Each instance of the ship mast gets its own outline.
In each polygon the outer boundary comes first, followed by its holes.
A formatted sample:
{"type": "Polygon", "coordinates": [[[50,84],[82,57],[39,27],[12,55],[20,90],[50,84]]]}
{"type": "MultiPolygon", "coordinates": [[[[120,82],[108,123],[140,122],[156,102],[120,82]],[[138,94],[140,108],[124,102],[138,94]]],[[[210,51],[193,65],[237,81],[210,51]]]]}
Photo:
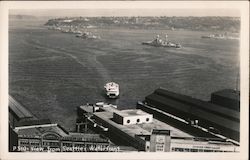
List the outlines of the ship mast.
{"type": "Polygon", "coordinates": [[[239,62],[238,60],[237,71],[236,82],[235,86],[235,90],[238,91],[240,90],[240,69],[239,62]]]}
{"type": "Polygon", "coordinates": [[[236,79],[236,83],[235,90],[238,91],[239,91],[239,78],[240,74],[238,73],[241,71],[238,70],[236,79]]]}

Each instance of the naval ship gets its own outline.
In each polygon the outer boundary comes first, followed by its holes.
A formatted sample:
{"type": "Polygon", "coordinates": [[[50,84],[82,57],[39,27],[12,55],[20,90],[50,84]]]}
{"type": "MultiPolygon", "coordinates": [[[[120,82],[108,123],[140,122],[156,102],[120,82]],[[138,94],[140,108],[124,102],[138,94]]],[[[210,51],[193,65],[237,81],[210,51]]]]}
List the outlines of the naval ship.
{"type": "Polygon", "coordinates": [[[177,48],[181,48],[181,44],[179,43],[174,43],[168,40],[167,36],[168,37],[166,34],[166,40],[164,40],[160,39],[160,37],[158,34],[157,36],[154,40],[145,42],[142,42],[142,45],[147,45],[157,47],[166,47],[177,48]]]}

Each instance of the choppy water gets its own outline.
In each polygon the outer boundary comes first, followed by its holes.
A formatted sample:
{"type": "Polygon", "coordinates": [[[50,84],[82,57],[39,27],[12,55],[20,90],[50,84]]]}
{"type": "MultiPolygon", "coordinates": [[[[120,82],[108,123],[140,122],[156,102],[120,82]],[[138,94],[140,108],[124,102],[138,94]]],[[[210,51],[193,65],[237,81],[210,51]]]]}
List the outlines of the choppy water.
{"type": "Polygon", "coordinates": [[[161,87],[180,93],[205,100],[210,100],[210,93],[220,89],[229,88],[235,88],[238,70],[239,41],[235,40],[223,40],[201,39],[201,35],[209,34],[205,32],[184,31],[150,30],[128,29],[92,29],[91,31],[101,36],[102,40],[85,40],[77,38],[74,35],[48,30],[39,23],[24,21],[22,22],[10,22],[9,53],[9,73],[10,79],[9,83],[10,93],[18,100],[40,118],[49,118],[54,121],[63,125],[68,129],[73,129],[76,116],[76,107],[87,102],[92,103],[99,101],[104,101],[114,103],[118,105],[120,109],[130,108],[134,108],[138,100],[143,100],[145,96],[153,92],[156,88],[161,87]],[[167,33],[171,41],[182,43],[183,48],[179,49],[167,48],[158,48],[142,45],[141,42],[150,40],[157,34],[164,34],[167,33]],[[104,95],[103,86],[107,81],[116,81],[120,86],[120,97],[116,100],[107,100],[104,95]]]}

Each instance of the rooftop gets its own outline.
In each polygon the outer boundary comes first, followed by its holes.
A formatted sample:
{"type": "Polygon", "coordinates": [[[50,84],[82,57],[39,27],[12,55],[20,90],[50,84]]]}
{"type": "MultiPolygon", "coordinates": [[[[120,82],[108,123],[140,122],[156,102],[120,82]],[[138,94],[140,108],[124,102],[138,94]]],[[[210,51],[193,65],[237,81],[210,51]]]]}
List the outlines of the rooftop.
{"type": "Polygon", "coordinates": [[[79,107],[80,109],[87,113],[93,113],[93,106],[89,105],[83,105],[79,107]]]}
{"type": "Polygon", "coordinates": [[[214,95],[216,95],[227,98],[234,100],[240,101],[240,91],[238,91],[231,89],[223,89],[225,90],[221,90],[216,92],[211,93],[214,95]]]}
{"type": "Polygon", "coordinates": [[[173,98],[165,97],[154,93],[146,97],[146,102],[151,105],[154,106],[159,107],[165,111],[169,110],[169,113],[174,114],[179,117],[184,119],[188,117],[194,117],[198,119],[209,121],[211,123],[222,126],[229,129],[233,131],[239,132],[239,122],[231,120],[222,116],[215,114],[211,112],[207,112],[207,111],[197,107],[196,109],[193,105],[192,105],[180,102],[179,100],[171,99],[173,98]],[[171,110],[172,112],[172,113],[170,112],[171,110]]]}
{"type": "Polygon", "coordinates": [[[16,115],[18,119],[26,118],[30,118],[34,117],[34,115],[24,107],[11,96],[9,96],[9,108],[15,115],[15,117],[16,115]]]}
{"type": "Polygon", "coordinates": [[[51,124],[51,121],[48,119],[40,119],[38,120],[29,120],[25,121],[17,122],[16,127],[25,126],[39,125],[46,124],[51,124]]]}
{"type": "MultiPolygon", "coordinates": [[[[166,100],[169,99],[180,102],[187,105],[194,107],[192,108],[197,108],[204,111],[212,113],[223,117],[228,118],[231,120],[237,121],[239,122],[240,117],[240,113],[224,107],[211,103],[194,98],[189,96],[176,93],[170,91],[162,88],[155,90],[155,92],[153,94],[165,97],[166,100]]],[[[213,93],[213,94],[226,96],[225,92],[226,93],[229,95],[229,94],[235,90],[233,90],[227,89],[216,92],[213,93]]]]}
{"type": "Polygon", "coordinates": [[[149,115],[149,114],[139,109],[130,109],[126,110],[119,110],[115,111],[115,113],[123,117],[133,116],[144,115],[149,115]]]}
{"type": "Polygon", "coordinates": [[[170,130],[170,132],[171,136],[180,137],[193,137],[193,136],[176,128],[172,126],[162,122],[154,118],[152,123],[148,123],[129,125],[127,126],[120,124],[117,123],[112,120],[113,116],[113,112],[95,112],[94,115],[111,125],[120,130],[133,137],[136,135],[151,135],[151,133],[153,129],[170,130]]]}
{"type": "Polygon", "coordinates": [[[27,126],[17,127],[14,129],[19,136],[37,137],[39,137],[48,132],[52,132],[57,134],[63,137],[67,136],[68,134],[60,127],[56,124],[45,124],[41,125],[27,126]]]}

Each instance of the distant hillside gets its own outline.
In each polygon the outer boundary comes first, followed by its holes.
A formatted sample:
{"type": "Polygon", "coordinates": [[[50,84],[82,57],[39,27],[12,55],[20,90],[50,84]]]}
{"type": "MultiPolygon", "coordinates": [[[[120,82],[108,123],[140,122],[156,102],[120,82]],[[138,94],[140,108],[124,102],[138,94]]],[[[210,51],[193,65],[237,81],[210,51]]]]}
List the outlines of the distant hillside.
{"type": "Polygon", "coordinates": [[[22,20],[25,19],[37,19],[37,17],[29,15],[9,15],[9,18],[12,19],[22,20]]]}
{"type": "Polygon", "coordinates": [[[45,25],[50,26],[71,26],[87,28],[95,27],[99,28],[114,27],[139,28],[146,29],[160,29],[185,30],[208,31],[219,31],[236,32],[236,33],[240,31],[240,17],[79,17],[69,18],[65,17],[65,18],[50,19],[45,25]]]}

